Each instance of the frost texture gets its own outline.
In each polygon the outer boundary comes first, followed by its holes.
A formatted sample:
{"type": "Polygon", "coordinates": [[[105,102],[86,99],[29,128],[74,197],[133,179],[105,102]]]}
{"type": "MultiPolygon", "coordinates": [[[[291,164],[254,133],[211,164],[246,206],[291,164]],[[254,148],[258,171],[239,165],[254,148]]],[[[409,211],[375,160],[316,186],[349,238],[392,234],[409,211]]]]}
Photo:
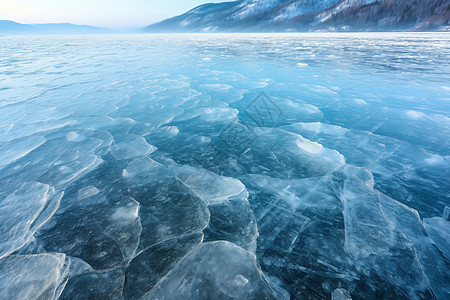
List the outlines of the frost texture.
{"type": "MultiPolygon", "coordinates": [[[[70,37],[1,37],[0,56],[0,299],[428,299],[449,299],[449,260],[450,150],[448,36],[444,34],[402,33],[368,34],[207,35],[70,37]]],[[[253,12],[264,8],[261,1],[246,1],[253,12]]]]}

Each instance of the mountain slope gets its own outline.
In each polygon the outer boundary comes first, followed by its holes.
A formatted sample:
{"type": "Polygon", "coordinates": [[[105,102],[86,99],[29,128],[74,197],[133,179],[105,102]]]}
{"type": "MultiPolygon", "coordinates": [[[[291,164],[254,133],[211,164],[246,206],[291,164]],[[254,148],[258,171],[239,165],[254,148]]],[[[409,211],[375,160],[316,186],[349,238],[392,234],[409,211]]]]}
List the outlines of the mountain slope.
{"type": "Polygon", "coordinates": [[[292,31],[329,30],[422,30],[442,30],[449,26],[450,6],[450,0],[237,0],[239,1],[201,5],[179,16],[145,27],[144,32],[205,32],[216,31],[220,32],[249,31],[292,31]]]}
{"type": "Polygon", "coordinates": [[[0,34],[94,34],[111,33],[108,29],[97,27],[85,25],[77,25],[66,23],[60,23],[38,24],[23,24],[11,21],[5,20],[0,20],[0,34]]]}

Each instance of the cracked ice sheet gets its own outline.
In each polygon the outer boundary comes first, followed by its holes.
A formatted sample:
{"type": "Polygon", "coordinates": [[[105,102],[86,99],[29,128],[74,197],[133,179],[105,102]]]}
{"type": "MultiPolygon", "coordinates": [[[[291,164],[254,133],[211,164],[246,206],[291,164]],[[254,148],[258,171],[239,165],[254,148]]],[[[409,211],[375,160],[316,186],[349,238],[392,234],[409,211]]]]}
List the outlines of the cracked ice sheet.
{"type": "MultiPolygon", "coordinates": [[[[449,144],[448,139],[448,37],[443,34],[397,33],[372,36],[365,34],[322,36],[316,34],[181,36],[146,36],[70,37],[3,37],[0,49],[0,98],[1,181],[7,195],[20,188],[3,185],[13,179],[19,183],[40,181],[67,195],[61,201],[61,209],[18,252],[35,254],[58,249],[83,257],[96,268],[119,266],[117,270],[101,272],[91,269],[81,274],[74,272],[66,296],[72,298],[89,294],[97,298],[120,297],[128,262],[135,267],[128,278],[149,284],[135,294],[145,293],[157,278],[170,271],[157,263],[169,260],[168,268],[174,268],[192,244],[188,243],[178,254],[165,256],[165,250],[177,250],[177,240],[204,235],[204,241],[226,240],[254,253],[271,282],[286,290],[283,295],[301,298],[330,298],[337,289],[347,289],[353,297],[432,298],[430,293],[421,294],[423,276],[417,273],[418,259],[429,284],[438,299],[447,299],[448,268],[442,254],[432,242],[442,248],[442,238],[429,227],[425,236],[421,218],[435,219],[448,203],[449,144]],[[246,104],[261,92],[267,93],[283,112],[275,129],[252,128],[260,137],[243,155],[221,154],[220,131],[233,120],[242,125],[250,119],[245,113],[246,104]],[[144,156],[157,160],[163,166],[142,169],[138,177],[129,163],[144,156]],[[372,172],[375,183],[367,176],[341,168],[345,163],[367,168],[372,172]],[[161,271],[146,282],[146,272],[140,273],[140,266],[161,271]],[[202,167],[225,176],[198,175],[202,167]],[[385,218],[377,207],[377,190],[382,192],[378,196],[385,218]],[[92,247],[93,236],[105,247],[92,247]],[[155,264],[147,263],[154,253],[159,253],[155,264]],[[177,163],[186,175],[174,174],[177,163]],[[347,228],[348,243],[362,246],[345,248],[347,228]],[[343,202],[350,212],[346,218],[342,212],[343,202]],[[44,237],[51,229],[57,235],[44,237]],[[367,257],[369,262],[355,258],[367,257]],[[142,226],[140,230],[136,209],[142,226]]],[[[231,284],[246,287],[252,281],[242,273],[231,284]]],[[[46,210],[36,225],[48,216],[46,210]]]]}
{"type": "Polygon", "coordinates": [[[41,145],[46,141],[44,137],[37,135],[32,135],[34,136],[24,138],[19,140],[15,140],[11,142],[2,144],[0,148],[0,170],[4,166],[9,164],[20,158],[25,156],[32,151],[37,148],[41,145]]]}
{"type": "Polygon", "coordinates": [[[103,140],[97,137],[95,132],[87,132],[87,136],[79,141],[67,139],[67,134],[70,137],[71,132],[64,133],[64,132],[48,134],[45,140],[47,141],[5,167],[0,175],[0,179],[5,180],[13,177],[18,181],[28,181],[31,179],[63,189],[73,181],[96,168],[102,161],[98,154],[102,154],[102,151],[109,140],[102,135],[103,140]]]}
{"type": "Polygon", "coordinates": [[[35,255],[13,255],[0,260],[0,268],[3,272],[0,272],[0,297],[3,299],[58,299],[67,281],[69,262],[64,254],[39,254],[35,255]]]}
{"type": "Polygon", "coordinates": [[[345,229],[345,251],[356,260],[356,264],[364,262],[363,268],[370,266],[376,272],[387,279],[392,284],[400,289],[404,289],[409,298],[418,298],[423,297],[422,292],[426,291],[427,279],[422,270],[421,263],[417,258],[414,246],[396,226],[386,216],[383,211],[379,192],[373,189],[374,181],[371,173],[363,169],[351,166],[346,166],[334,174],[334,188],[337,195],[342,200],[345,229]],[[400,277],[396,275],[405,273],[409,275],[400,277]]]}
{"type": "Polygon", "coordinates": [[[102,165],[87,175],[69,185],[64,196],[61,200],[61,207],[57,213],[36,235],[37,241],[48,251],[62,252],[74,257],[81,258],[97,270],[103,270],[117,267],[127,263],[135,256],[140,239],[142,229],[140,215],[140,204],[129,196],[120,172],[116,172],[112,166],[115,162],[105,161],[102,165]]]}
{"type": "Polygon", "coordinates": [[[229,242],[209,242],[197,247],[186,256],[149,292],[141,299],[211,299],[216,298],[220,299],[224,298],[237,299],[276,299],[280,297],[272,290],[256,262],[256,257],[239,247],[229,242]]]}
{"type": "Polygon", "coordinates": [[[438,299],[446,299],[450,294],[450,290],[445,283],[450,281],[450,276],[446,263],[440,254],[431,243],[429,238],[424,235],[424,228],[418,212],[415,210],[385,195],[381,194],[380,201],[382,209],[388,219],[395,224],[396,228],[404,234],[415,246],[418,258],[429,283],[434,293],[438,299]]]}
{"type": "Polygon", "coordinates": [[[421,270],[421,262],[417,259],[413,244],[386,218],[381,210],[378,192],[370,187],[371,176],[368,172],[354,167],[346,166],[329,176],[296,180],[284,180],[257,175],[248,176],[244,181],[251,194],[250,202],[256,216],[260,235],[256,252],[266,274],[288,281],[292,278],[298,278],[296,290],[292,290],[282,282],[278,285],[299,297],[304,293],[314,292],[325,298],[335,288],[346,286],[352,294],[364,295],[362,291],[357,292],[353,289],[354,285],[363,285],[370,289],[384,291],[389,290],[395,294],[400,293],[414,299],[427,297],[427,279],[421,270]],[[322,286],[316,286],[314,281],[319,278],[325,282],[322,286]],[[365,189],[364,193],[356,193],[356,189],[365,189]],[[339,189],[343,186],[345,190],[343,197],[339,189]],[[399,278],[397,273],[410,275],[399,278]],[[343,208],[340,198],[346,201],[343,208]],[[338,198],[332,191],[337,191],[338,198]],[[403,258],[399,262],[398,255],[403,258]]]}
{"type": "Polygon", "coordinates": [[[210,220],[208,226],[204,231],[206,241],[225,240],[232,242],[252,252],[256,250],[256,240],[258,236],[258,231],[255,218],[248,201],[248,191],[242,182],[237,179],[218,175],[203,169],[199,169],[185,166],[172,166],[171,169],[175,174],[179,180],[208,205],[208,209],[210,213],[210,220]]]}
{"type": "Polygon", "coordinates": [[[17,183],[10,183],[2,186],[5,191],[0,193],[0,225],[0,258],[3,258],[24,246],[27,242],[40,227],[49,220],[58,208],[60,204],[62,193],[56,193],[54,188],[44,184],[35,182],[26,182],[21,184],[17,183]]]}
{"type": "Polygon", "coordinates": [[[168,167],[149,158],[143,157],[132,161],[122,173],[134,198],[141,203],[143,216],[154,216],[143,222],[144,229],[141,240],[141,249],[148,243],[158,243],[165,239],[193,232],[204,230],[209,240],[222,239],[234,242],[247,249],[254,251],[256,240],[258,234],[255,220],[247,199],[248,193],[243,184],[237,179],[221,176],[205,170],[176,164],[172,161],[163,158],[168,167]],[[162,200],[167,204],[161,209],[166,213],[156,210],[162,200]],[[139,190],[145,190],[145,193],[138,193],[139,190]],[[178,221],[173,223],[174,218],[178,221]]]}
{"type": "Polygon", "coordinates": [[[447,259],[450,259],[450,221],[444,219],[440,217],[435,217],[433,218],[425,218],[423,221],[424,226],[428,234],[432,239],[434,244],[436,244],[439,249],[443,252],[447,259]]]}
{"type": "Polygon", "coordinates": [[[142,228],[139,247],[138,251],[142,251],[156,244],[175,237],[202,231],[208,225],[209,219],[209,212],[205,203],[174,175],[170,168],[146,157],[141,157],[130,162],[122,172],[123,179],[126,183],[128,191],[132,198],[140,203],[140,212],[142,228]]]}
{"type": "Polygon", "coordinates": [[[429,152],[415,145],[388,137],[374,134],[370,132],[359,131],[325,123],[316,122],[312,123],[295,123],[281,128],[299,134],[312,141],[320,143],[326,147],[337,150],[346,158],[346,162],[361,167],[369,169],[374,175],[377,189],[398,200],[404,202],[416,209],[420,209],[422,217],[432,216],[440,212],[439,206],[448,202],[449,196],[445,191],[450,188],[447,178],[450,174],[449,163],[446,158],[429,152]],[[435,188],[435,184],[443,188],[435,188]]]}
{"type": "Polygon", "coordinates": [[[144,138],[140,136],[134,135],[124,135],[118,137],[115,141],[111,147],[111,154],[118,160],[122,160],[134,158],[138,156],[144,156],[153,152],[157,149],[153,146],[148,144],[144,138]]]}
{"type": "Polygon", "coordinates": [[[244,186],[238,179],[221,176],[208,171],[184,166],[176,166],[171,168],[177,177],[181,181],[208,205],[214,203],[221,202],[243,193],[242,197],[247,199],[248,195],[244,186]]]}
{"type": "Polygon", "coordinates": [[[58,299],[76,300],[89,299],[105,299],[118,300],[123,299],[122,292],[122,287],[124,284],[124,274],[123,270],[114,270],[112,271],[99,273],[95,272],[88,272],[71,277],[67,283],[61,295],[58,299]]]}
{"type": "Polygon", "coordinates": [[[124,295],[126,299],[139,299],[147,292],[151,290],[169,271],[176,266],[179,261],[194,247],[203,242],[203,234],[199,233],[193,233],[170,239],[154,245],[139,253],[131,262],[126,274],[126,284],[124,287],[124,295]]]}

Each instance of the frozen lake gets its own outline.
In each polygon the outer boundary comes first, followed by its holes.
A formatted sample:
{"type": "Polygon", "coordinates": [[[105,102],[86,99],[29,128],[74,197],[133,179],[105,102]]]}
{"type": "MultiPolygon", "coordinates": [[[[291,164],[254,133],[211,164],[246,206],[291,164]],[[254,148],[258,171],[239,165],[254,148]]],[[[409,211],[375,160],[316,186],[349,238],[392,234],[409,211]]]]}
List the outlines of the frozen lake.
{"type": "Polygon", "coordinates": [[[307,34],[239,34],[42,36],[0,37],[0,299],[8,299],[166,299],[328,299],[349,293],[353,299],[450,299],[450,255],[450,33],[311,33],[307,34]]]}

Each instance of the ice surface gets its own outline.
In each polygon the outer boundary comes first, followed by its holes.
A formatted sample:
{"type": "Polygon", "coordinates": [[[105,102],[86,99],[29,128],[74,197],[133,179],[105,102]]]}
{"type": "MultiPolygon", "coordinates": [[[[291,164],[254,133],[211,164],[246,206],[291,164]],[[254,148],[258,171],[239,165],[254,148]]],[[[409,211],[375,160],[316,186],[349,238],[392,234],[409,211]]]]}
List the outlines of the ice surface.
{"type": "Polygon", "coordinates": [[[76,142],[72,141],[68,141],[64,133],[56,132],[45,137],[47,141],[28,154],[16,160],[4,168],[2,174],[0,174],[0,179],[5,180],[12,178],[18,181],[26,181],[35,180],[53,186],[66,186],[73,181],[94,169],[100,164],[102,160],[98,155],[104,145],[109,140],[103,140],[93,136],[83,141],[76,142]]]}
{"type": "Polygon", "coordinates": [[[299,135],[281,130],[268,128],[256,129],[255,133],[258,138],[252,143],[248,151],[239,158],[239,163],[245,170],[245,172],[257,174],[269,174],[272,176],[284,178],[293,176],[299,178],[304,178],[314,176],[320,176],[337,169],[345,164],[345,159],[337,150],[328,149],[317,143],[308,140],[299,135]],[[270,143],[272,147],[266,147],[270,143]]]}
{"type": "Polygon", "coordinates": [[[0,291],[2,299],[197,299],[340,299],[446,299],[450,298],[449,241],[450,174],[449,35],[441,33],[352,33],[331,35],[313,33],[303,34],[96,36],[1,37],[0,58],[0,291]]]}
{"type": "Polygon", "coordinates": [[[97,270],[110,269],[129,262],[134,256],[139,243],[142,229],[139,213],[140,209],[140,204],[124,192],[126,192],[126,186],[121,183],[121,174],[116,174],[111,167],[111,162],[104,162],[101,166],[89,174],[70,185],[61,201],[61,208],[55,215],[38,233],[36,237],[47,251],[62,252],[74,257],[81,258],[97,270]],[[86,195],[86,189],[91,189],[93,183],[99,192],[86,195]],[[80,192],[86,198],[79,199],[80,192]]]}
{"type": "Polygon", "coordinates": [[[380,196],[379,192],[373,189],[374,183],[372,176],[368,171],[355,167],[347,166],[334,174],[336,185],[335,189],[337,196],[342,200],[345,231],[345,243],[344,248],[346,252],[360,262],[365,261],[363,268],[369,267],[375,272],[386,278],[399,289],[404,289],[409,298],[421,298],[421,292],[426,290],[427,282],[422,270],[420,262],[417,258],[415,250],[411,242],[386,216],[381,207],[380,196]],[[396,274],[408,274],[401,277],[396,274]]]}
{"type": "Polygon", "coordinates": [[[144,156],[156,150],[155,148],[147,143],[143,137],[134,135],[124,135],[115,140],[115,141],[111,148],[111,154],[118,160],[128,159],[133,158],[139,156],[144,156]]]}
{"type": "Polygon", "coordinates": [[[204,236],[200,233],[194,233],[167,240],[148,248],[137,255],[131,262],[126,274],[126,284],[124,288],[124,294],[126,298],[133,299],[138,299],[153,288],[178,262],[181,259],[195,246],[201,243],[204,236]]]}
{"type": "Polygon", "coordinates": [[[450,259],[450,221],[444,219],[440,217],[436,217],[432,218],[425,218],[423,221],[424,226],[428,234],[432,239],[434,244],[438,245],[437,246],[448,259],[450,259]]]}
{"type": "Polygon", "coordinates": [[[2,271],[0,274],[0,298],[5,299],[57,299],[63,290],[68,278],[68,274],[69,262],[64,254],[41,254],[37,255],[12,255],[0,260],[0,268],[2,271]]]}
{"type": "Polygon", "coordinates": [[[203,244],[184,257],[175,268],[174,268],[148,293],[142,299],[211,299],[215,298],[224,299],[277,299],[276,295],[271,289],[263,274],[256,263],[256,258],[248,252],[228,242],[213,242],[203,244]]]}
{"type": "Polygon", "coordinates": [[[232,242],[248,251],[255,252],[256,248],[256,240],[259,234],[258,232],[257,223],[253,212],[246,197],[239,196],[227,201],[212,204],[208,206],[211,215],[208,227],[204,229],[205,235],[205,240],[226,240],[232,242]]]}
{"type": "Polygon", "coordinates": [[[241,197],[247,198],[245,187],[239,180],[232,178],[224,177],[205,170],[199,170],[194,168],[184,167],[176,167],[172,169],[177,178],[207,204],[210,204],[225,201],[237,196],[242,193],[245,194],[241,197]]]}
{"type": "Polygon", "coordinates": [[[91,272],[71,277],[68,282],[62,294],[59,299],[77,300],[88,299],[109,299],[116,300],[123,299],[122,292],[122,287],[124,283],[124,275],[122,270],[115,270],[109,272],[101,273],[91,272]]]}
{"type": "Polygon", "coordinates": [[[350,294],[347,290],[339,288],[339,289],[334,290],[332,294],[332,300],[350,300],[352,299],[350,294]]]}
{"type": "Polygon", "coordinates": [[[418,258],[429,283],[435,295],[438,299],[443,299],[447,298],[450,292],[446,284],[450,279],[450,275],[445,260],[435,247],[431,243],[430,239],[425,236],[421,219],[417,211],[384,195],[381,195],[380,200],[383,212],[385,213],[387,218],[414,244],[418,258]]]}
{"type": "Polygon", "coordinates": [[[445,206],[445,208],[443,214],[443,218],[448,221],[450,221],[450,208],[449,206],[445,206]]]}
{"type": "Polygon", "coordinates": [[[160,164],[148,158],[138,158],[130,163],[123,172],[123,176],[127,183],[130,195],[140,203],[140,215],[145,217],[141,218],[142,232],[140,236],[140,240],[139,251],[147,248],[171,238],[197,232],[201,232],[208,224],[209,220],[209,213],[206,203],[191,191],[184,183],[179,180],[169,167],[160,164]]]}
{"type": "Polygon", "coordinates": [[[261,258],[261,263],[264,270],[286,282],[293,278],[297,278],[295,290],[281,283],[281,287],[298,297],[303,294],[312,292],[327,298],[334,289],[345,285],[352,295],[367,297],[374,295],[366,290],[386,291],[412,298],[419,298],[427,295],[427,280],[423,273],[412,244],[385,216],[380,207],[380,198],[370,186],[370,173],[361,169],[345,167],[332,175],[316,178],[284,180],[254,175],[244,180],[251,196],[249,200],[256,216],[259,233],[256,255],[261,258]],[[355,188],[365,189],[364,193],[355,193],[355,188]],[[346,190],[344,197],[339,190],[344,186],[346,190]],[[321,280],[324,284],[316,285],[313,280],[321,280]],[[357,194],[359,198],[349,198],[357,194]],[[400,278],[395,274],[404,274],[400,278]],[[355,284],[360,288],[354,289],[355,284]]]}
{"type": "Polygon", "coordinates": [[[54,188],[44,184],[35,182],[26,182],[22,184],[16,184],[12,183],[2,188],[14,190],[11,194],[2,192],[0,204],[0,237],[0,259],[23,247],[26,243],[41,226],[50,219],[58,208],[62,193],[56,194],[54,188]]]}
{"type": "Polygon", "coordinates": [[[98,194],[99,192],[99,191],[96,187],[92,186],[88,186],[83,188],[78,191],[78,200],[82,200],[98,194]]]}
{"type": "Polygon", "coordinates": [[[16,160],[26,155],[41,145],[47,140],[42,136],[37,135],[29,138],[26,138],[2,144],[0,148],[0,155],[1,159],[0,163],[0,167],[7,165],[16,160]]]}

